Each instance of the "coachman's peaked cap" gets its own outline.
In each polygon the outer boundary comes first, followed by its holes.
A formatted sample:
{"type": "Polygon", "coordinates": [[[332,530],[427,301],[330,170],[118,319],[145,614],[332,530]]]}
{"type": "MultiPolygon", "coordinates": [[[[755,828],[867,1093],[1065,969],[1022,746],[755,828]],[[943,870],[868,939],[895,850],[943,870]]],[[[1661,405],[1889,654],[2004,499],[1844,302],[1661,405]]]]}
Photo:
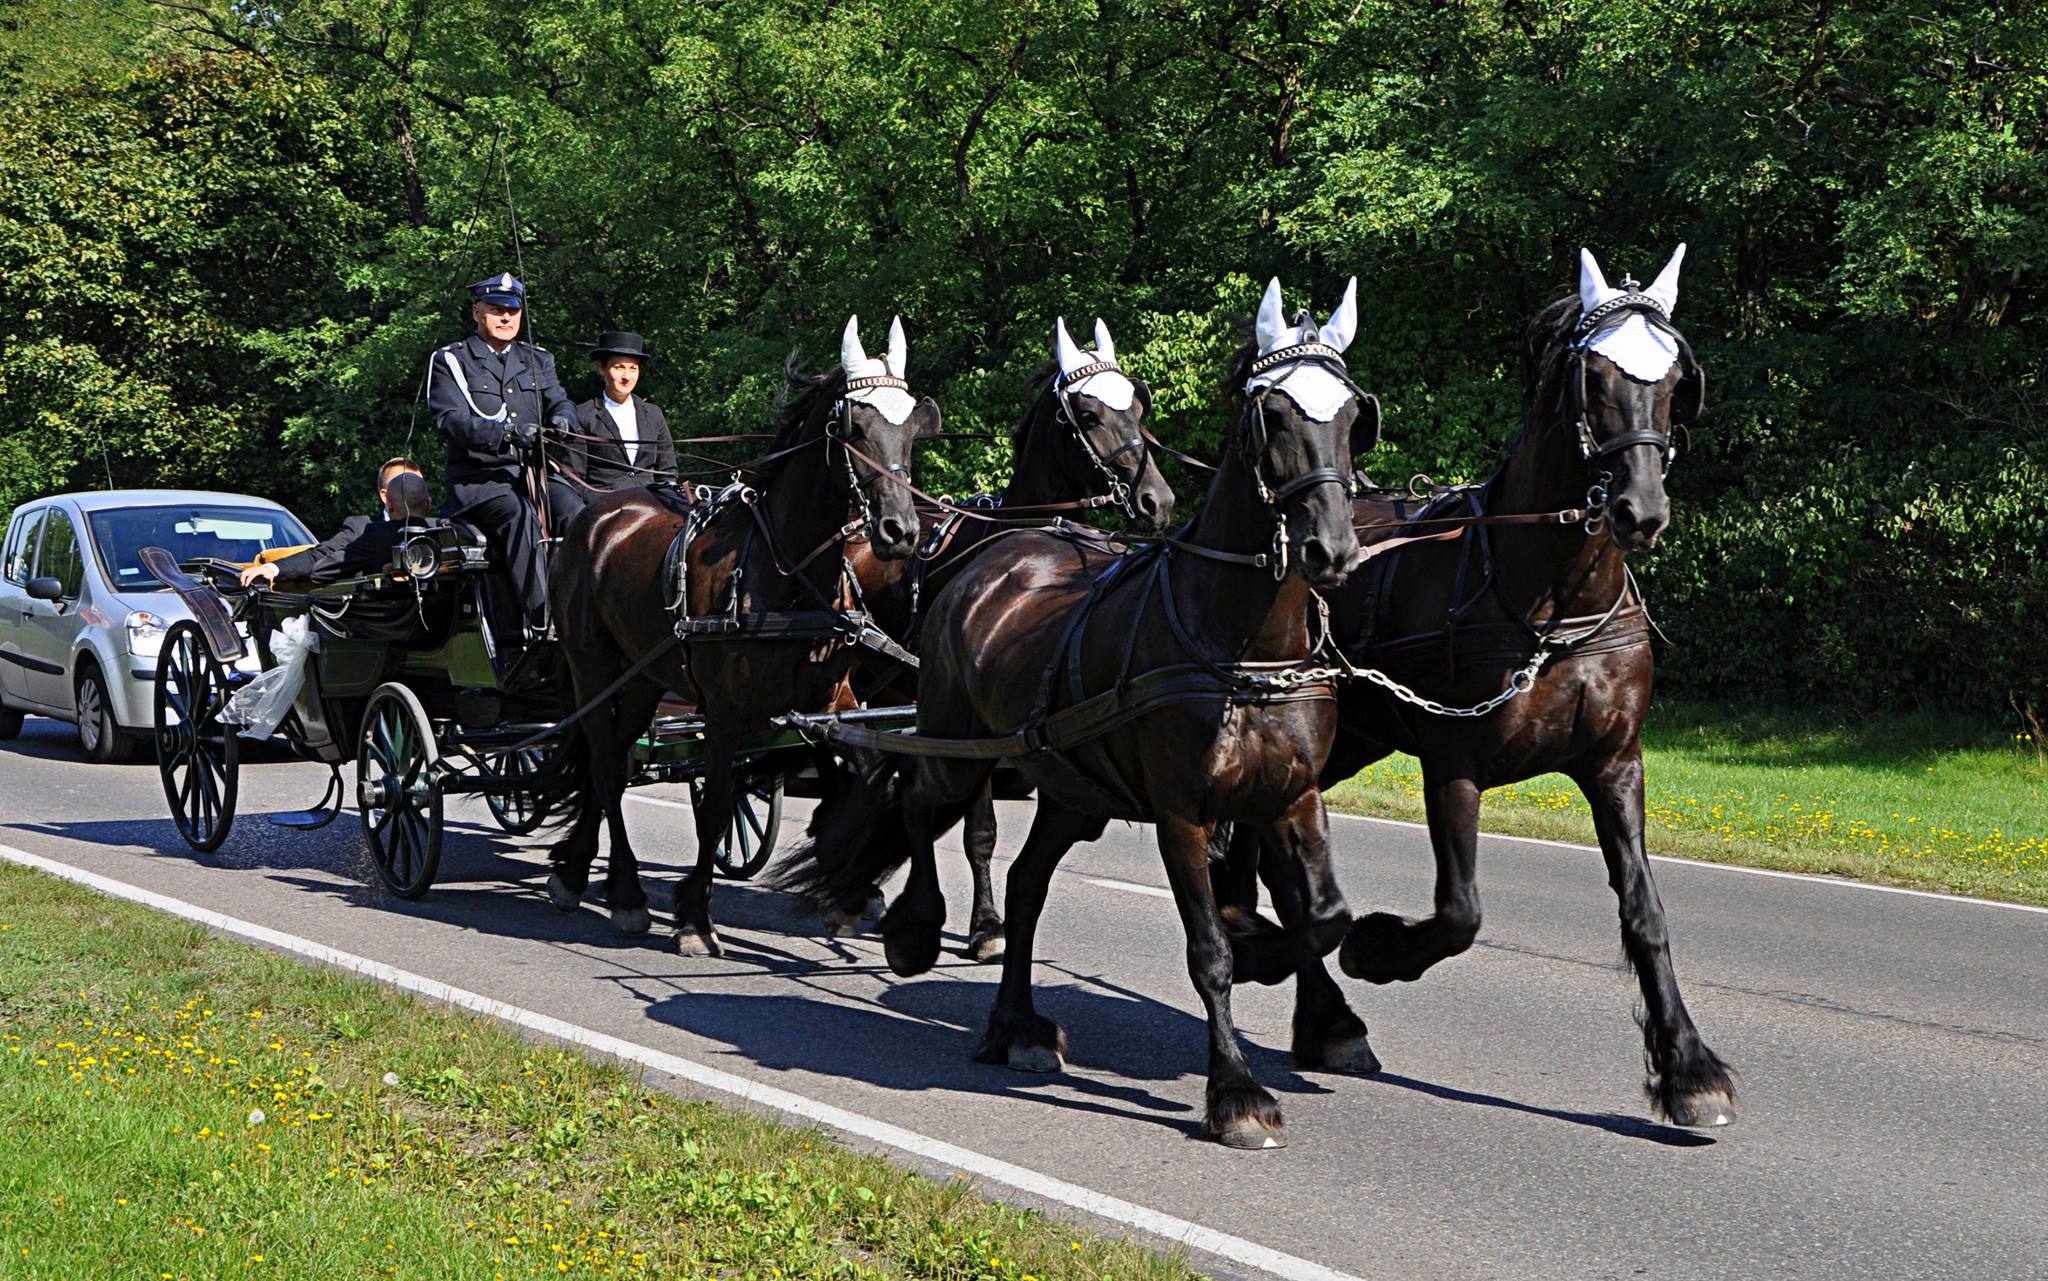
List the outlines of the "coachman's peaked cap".
{"type": "Polygon", "coordinates": [[[521,281],[507,272],[467,286],[476,301],[490,304],[523,309],[525,287],[521,281]]]}

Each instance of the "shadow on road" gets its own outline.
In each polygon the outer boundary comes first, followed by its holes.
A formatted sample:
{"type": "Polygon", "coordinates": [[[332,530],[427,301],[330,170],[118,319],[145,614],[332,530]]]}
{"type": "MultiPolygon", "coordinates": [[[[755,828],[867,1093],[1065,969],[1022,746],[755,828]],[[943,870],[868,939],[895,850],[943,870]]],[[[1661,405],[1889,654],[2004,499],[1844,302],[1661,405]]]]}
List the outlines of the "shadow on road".
{"type": "Polygon", "coordinates": [[[1673,1147],[1712,1147],[1718,1141],[1705,1134],[1656,1122],[1645,1118],[1614,1113],[1589,1113],[1546,1108],[1497,1096],[1468,1091],[1383,1071],[1368,1079],[1374,1084],[1394,1086],[1436,1098],[1554,1119],[1631,1138],[1638,1138],[1673,1147]]]}

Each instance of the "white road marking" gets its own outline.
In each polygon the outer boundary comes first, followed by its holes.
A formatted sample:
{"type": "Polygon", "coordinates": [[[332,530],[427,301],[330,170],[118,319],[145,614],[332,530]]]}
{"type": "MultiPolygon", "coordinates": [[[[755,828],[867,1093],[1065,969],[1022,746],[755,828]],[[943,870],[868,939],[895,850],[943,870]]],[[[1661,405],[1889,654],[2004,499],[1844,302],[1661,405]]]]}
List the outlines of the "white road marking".
{"type": "MultiPolygon", "coordinates": [[[[1652,861],[1717,871],[1806,882],[1831,887],[1913,897],[2048,915],[2047,907],[1881,885],[1849,879],[1797,873],[1664,855],[1651,854],[1652,861]]],[[[1597,854],[1601,852],[1597,846],[1502,834],[1481,831],[1484,838],[1597,854]]],[[[1427,832],[1427,825],[1407,821],[1344,813],[1332,810],[1333,817],[1427,832]]]]}
{"type": "Polygon", "coordinates": [[[1292,1281],[1358,1281],[1362,1279],[1262,1245],[802,1095],[763,1084],[678,1056],[582,1027],[288,933],[249,922],[0,843],[0,858],[269,947],[354,973],[435,1001],[478,1013],[617,1059],[627,1061],[760,1106],[900,1151],[1292,1281]]]}
{"type": "Polygon", "coordinates": [[[1101,887],[1140,895],[1171,900],[1174,896],[1172,891],[1168,888],[1130,882],[1117,879],[1088,876],[1079,877],[1087,883],[1101,887]]]}

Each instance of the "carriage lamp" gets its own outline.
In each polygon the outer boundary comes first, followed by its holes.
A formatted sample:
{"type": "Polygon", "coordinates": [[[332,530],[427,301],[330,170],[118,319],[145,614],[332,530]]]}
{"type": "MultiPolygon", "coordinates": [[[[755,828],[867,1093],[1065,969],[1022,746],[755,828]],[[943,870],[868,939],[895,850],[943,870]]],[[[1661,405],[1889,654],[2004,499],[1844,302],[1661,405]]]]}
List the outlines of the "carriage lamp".
{"type": "Polygon", "coordinates": [[[416,579],[430,579],[437,573],[440,567],[440,548],[432,536],[416,536],[405,540],[400,549],[400,561],[405,572],[416,579]]]}
{"type": "Polygon", "coordinates": [[[147,611],[137,610],[129,613],[124,620],[129,652],[137,657],[153,657],[159,654],[168,625],[164,619],[147,611]]]}

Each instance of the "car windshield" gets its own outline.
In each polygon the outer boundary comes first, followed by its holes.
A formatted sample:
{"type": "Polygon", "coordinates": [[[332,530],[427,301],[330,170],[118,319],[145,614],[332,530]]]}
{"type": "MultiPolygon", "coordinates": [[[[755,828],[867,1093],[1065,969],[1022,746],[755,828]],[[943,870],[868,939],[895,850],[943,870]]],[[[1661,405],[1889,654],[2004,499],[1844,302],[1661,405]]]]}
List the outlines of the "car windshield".
{"type": "Polygon", "coordinates": [[[202,557],[238,562],[251,561],[261,552],[281,547],[301,546],[316,541],[296,518],[278,509],[203,504],[104,510],[91,513],[88,520],[105,574],[117,591],[148,591],[164,586],[139,562],[139,551],[148,546],[164,547],[178,563],[202,557]]]}

